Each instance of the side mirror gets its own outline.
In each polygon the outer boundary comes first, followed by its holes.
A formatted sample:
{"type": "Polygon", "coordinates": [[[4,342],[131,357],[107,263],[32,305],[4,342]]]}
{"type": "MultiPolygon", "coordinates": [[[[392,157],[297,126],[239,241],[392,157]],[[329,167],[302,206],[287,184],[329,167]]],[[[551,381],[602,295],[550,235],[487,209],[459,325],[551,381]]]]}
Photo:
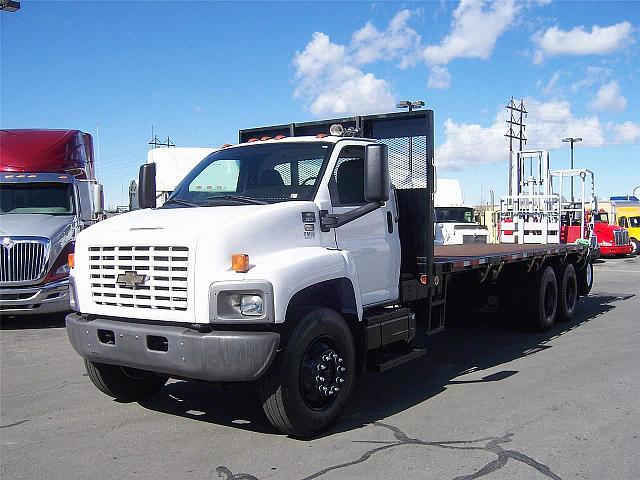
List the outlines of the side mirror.
{"type": "Polygon", "coordinates": [[[389,179],[388,156],[388,147],[384,144],[370,144],[365,147],[364,184],[364,192],[365,200],[370,203],[373,202],[377,203],[386,202],[389,198],[389,189],[390,183],[389,179]]]}
{"type": "Polygon", "coordinates": [[[91,184],[92,188],[91,189],[92,197],[93,213],[96,215],[104,213],[104,201],[103,186],[100,184],[91,184]]]}
{"type": "Polygon", "coordinates": [[[140,209],[151,208],[156,208],[156,163],[148,163],[141,166],[139,171],[138,192],[138,199],[140,209]]]}

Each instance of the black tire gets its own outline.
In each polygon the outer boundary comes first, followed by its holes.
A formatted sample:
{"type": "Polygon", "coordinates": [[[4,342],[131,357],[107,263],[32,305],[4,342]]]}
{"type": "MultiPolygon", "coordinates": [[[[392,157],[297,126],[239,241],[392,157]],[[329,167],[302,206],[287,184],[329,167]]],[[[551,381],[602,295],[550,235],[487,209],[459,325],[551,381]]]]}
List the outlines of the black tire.
{"type": "Polygon", "coordinates": [[[633,250],[632,254],[639,255],[640,255],[640,241],[634,238],[633,237],[630,241],[633,246],[633,250]]]}
{"type": "Polygon", "coordinates": [[[532,285],[527,318],[528,325],[532,330],[542,332],[549,330],[554,324],[557,316],[558,306],[558,287],[555,273],[553,268],[547,265],[539,270],[532,280],[532,285]]]}
{"type": "Polygon", "coordinates": [[[583,267],[577,271],[578,293],[580,296],[584,296],[588,295],[592,288],[593,282],[593,265],[591,261],[587,261],[583,267]]]}
{"type": "Polygon", "coordinates": [[[578,300],[578,286],[576,273],[573,264],[566,264],[558,270],[559,286],[557,319],[560,322],[566,322],[572,320],[575,316],[578,300]]]}
{"type": "Polygon", "coordinates": [[[288,435],[304,438],[312,436],[327,428],[335,422],[350,397],[354,381],[356,366],[356,358],[354,342],[349,328],[339,313],[327,308],[318,308],[305,314],[292,333],[285,349],[279,353],[269,370],[260,380],[260,392],[265,414],[274,427],[288,435]],[[337,388],[332,394],[328,393],[330,388],[337,388]]]}
{"type": "Polygon", "coordinates": [[[88,375],[92,382],[99,390],[107,395],[120,400],[127,401],[136,401],[152,395],[158,392],[166,383],[169,378],[151,372],[131,368],[93,362],[85,360],[85,365],[88,375]]]}

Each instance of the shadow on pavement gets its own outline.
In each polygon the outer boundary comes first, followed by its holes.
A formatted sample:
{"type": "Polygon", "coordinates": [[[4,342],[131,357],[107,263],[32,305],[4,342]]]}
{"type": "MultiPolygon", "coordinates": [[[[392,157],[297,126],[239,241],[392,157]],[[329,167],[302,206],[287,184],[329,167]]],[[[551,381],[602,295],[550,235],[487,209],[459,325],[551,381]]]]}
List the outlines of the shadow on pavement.
{"type": "Polygon", "coordinates": [[[26,315],[14,316],[0,315],[0,330],[22,330],[31,329],[54,328],[60,328],[65,327],[65,321],[66,313],[62,313],[60,314],[38,315],[26,315]]]}
{"type": "MultiPolygon", "coordinates": [[[[570,322],[558,324],[548,332],[534,333],[514,329],[498,316],[485,313],[475,314],[472,319],[453,321],[444,332],[433,337],[421,337],[417,343],[427,348],[426,356],[384,373],[369,372],[366,377],[357,379],[352,398],[336,426],[322,436],[352,430],[388,417],[428,400],[445,390],[448,384],[497,382],[518,374],[518,370],[505,370],[490,374],[478,380],[454,380],[459,376],[476,371],[490,368],[552,348],[549,341],[601,316],[615,308],[615,303],[629,299],[634,295],[605,294],[583,298],[576,318],[570,322]]],[[[240,384],[222,386],[200,383],[178,381],[169,384],[157,395],[141,403],[143,407],[168,414],[263,433],[276,433],[263,414],[257,391],[252,385],[240,384]]]]}

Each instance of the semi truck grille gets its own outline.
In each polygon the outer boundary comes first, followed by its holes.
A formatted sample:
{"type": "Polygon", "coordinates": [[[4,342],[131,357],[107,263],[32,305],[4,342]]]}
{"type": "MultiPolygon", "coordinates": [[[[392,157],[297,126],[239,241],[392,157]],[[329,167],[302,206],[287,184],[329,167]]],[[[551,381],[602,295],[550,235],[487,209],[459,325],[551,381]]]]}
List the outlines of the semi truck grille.
{"type": "Polygon", "coordinates": [[[487,236],[485,235],[463,235],[463,244],[486,244],[487,242],[487,236]]]}
{"type": "Polygon", "coordinates": [[[89,267],[91,292],[93,300],[100,305],[183,311],[187,310],[188,286],[188,247],[176,246],[119,246],[115,247],[89,247],[89,267]]]}
{"type": "Polygon", "coordinates": [[[614,245],[619,246],[625,245],[629,244],[630,239],[629,238],[628,230],[615,230],[614,233],[614,245]]]}
{"type": "Polygon", "coordinates": [[[0,246],[0,282],[6,283],[13,282],[29,282],[41,279],[45,275],[48,264],[49,248],[49,240],[44,238],[38,239],[20,240],[4,237],[0,246]]]}

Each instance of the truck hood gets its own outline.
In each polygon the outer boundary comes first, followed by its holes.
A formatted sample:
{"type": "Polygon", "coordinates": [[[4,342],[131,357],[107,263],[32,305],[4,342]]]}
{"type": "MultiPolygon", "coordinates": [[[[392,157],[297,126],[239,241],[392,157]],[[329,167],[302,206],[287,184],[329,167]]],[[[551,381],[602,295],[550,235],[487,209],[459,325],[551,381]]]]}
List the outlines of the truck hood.
{"type": "Polygon", "coordinates": [[[93,225],[88,231],[94,234],[102,232],[108,233],[162,230],[167,231],[187,231],[191,233],[198,233],[213,229],[218,229],[228,222],[260,209],[266,210],[277,205],[254,205],[224,206],[189,208],[167,208],[138,210],[118,215],[93,225]]]}
{"type": "Polygon", "coordinates": [[[71,215],[22,214],[6,214],[0,216],[0,234],[4,236],[32,236],[45,237],[55,241],[69,230],[75,221],[75,216],[71,215]]]}

